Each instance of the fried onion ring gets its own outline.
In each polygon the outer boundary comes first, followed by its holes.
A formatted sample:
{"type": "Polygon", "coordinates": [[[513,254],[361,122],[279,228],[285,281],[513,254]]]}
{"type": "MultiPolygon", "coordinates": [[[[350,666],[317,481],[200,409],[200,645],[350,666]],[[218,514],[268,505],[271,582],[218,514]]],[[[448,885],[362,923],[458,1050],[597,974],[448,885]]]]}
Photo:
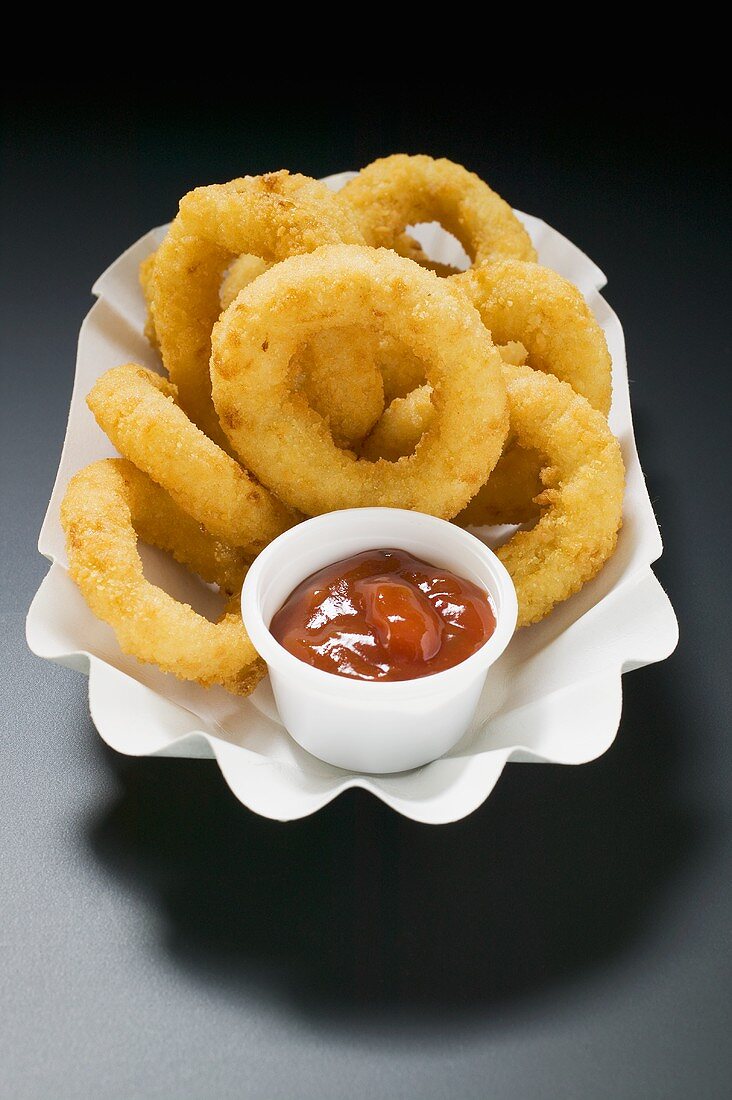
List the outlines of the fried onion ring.
{"type": "MultiPolygon", "coordinates": [[[[489,478],[467,505],[455,518],[455,522],[463,526],[476,526],[525,523],[537,517],[539,509],[534,501],[544,488],[541,478],[541,456],[534,450],[524,450],[513,441],[504,450],[489,478]]],[[[413,453],[434,415],[430,386],[417,387],[403,398],[396,398],[387,408],[373,431],[364,442],[361,454],[372,462],[382,458],[392,462],[413,453]]]]}
{"type": "MultiPolygon", "coordinates": [[[[529,366],[567,382],[595,408],[607,416],[611,401],[611,360],[604,334],[578,288],[555,272],[535,264],[511,259],[473,269],[458,276],[454,280],[470,297],[496,341],[520,340],[527,347],[529,366]]],[[[531,499],[540,491],[540,464],[518,448],[510,438],[505,453],[493,475],[458,519],[462,523],[475,525],[526,522],[536,517],[537,510],[531,499]]]]}
{"type": "Polygon", "coordinates": [[[554,271],[536,264],[513,260],[504,260],[471,269],[454,277],[454,281],[469,297],[480,313],[495,342],[519,341],[527,348],[529,366],[567,382],[595,408],[607,417],[611,401],[611,361],[604,333],[577,287],[554,271]]]}
{"type": "Polygon", "coordinates": [[[437,221],[458,239],[474,265],[506,257],[535,261],[536,253],[528,234],[508,204],[474,173],[444,158],[436,160],[426,155],[412,156],[397,154],[376,161],[364,168],[338,192],[338,197],[355,215],[367,244],[401,250],[420,262],[410,237],[405,239],[404,231],[407,225],[437,221]]]}
{"type": "MultiPolygon", "coordinates": [[[[308,346],[300,349],[295,358],[295,384],[305,395],[309,403],[326,421],[338,446],[355,448],[371,431],[385,409],[384,385],[396,384],[397,388],[389,391],[389,398],[408,391],[423,380],[423,367],[389,349],[385,353],[383,371],[378,371],[374,362],[375,343],[371,335],[353,326],[350,330],[334,330],[316,335],[308,346]],[[404,378],[417,380],[404,388],[404,378]]],[[[272,263],[252,254],[245,254],[233,260],[219,288],[220,311],[225,310],[244,287],[271,267],[272,263]]],[[[152,253],[140,264],[139,278],[148,307],[144,332],[152,347],[159,349],[150,305],[152,278],[156,253],[152,253]]]]}
{"type": "Polygon", "coordinates": [[[382,460],[395,462],[414,453],[425,431],[433,419],[435,410],[432,404],[432,388],[428,385],[421,385],[407,393],[404,397],[397,397],[389,404],[373,431],[364,442],[361,451],[362,456],[373,463],[382,460]]]}
{"type": "Polygon", "coordinates": [[[310,516],[338,508],[377,505],[410,508],[449,518],[462,508],[481,485],[499,457],[508,427],[501,359],[469,300],[446,281],[389,251],[340,244],[283,261],[249,285],[221,317],[212,334],[211,374],[215,406],[234,449],[253,472],[285,502],[310,516]],[[436,415],[414,454],[395,463],[369,462],[337,448],[324,422],[289,385],[289,364],[295,348],[327,326],[368,324],[392,337],[425,364],[425,374],[432,387],[436,415]]]}
{"type": "MultiPolygon", "coordinates": [[[[256,255],[245,254],[236,258],[225,273],[219,289],[219,298],[221,311],[228,307],[239,291],[256,277],[272,265],[256,255]]],[[[153,280],[157,251],[149,254],[139,265],[139,279],[147,309],[144,330],[144,334],[153,348],[159,351],[159,346],[152,311],[153,280]]]]}
{"type": "Polygon", "coordinates": [[[529,531],[517,531],[496,553],[513,578],[519,605],[519,627],[542,620],[554,606],[576,592],[599,571],[614,550],[622,518],[624,468],[619,445],[603,416],[568,384],[527,367],[505,367],[504,371],[508,390],[512,431],[521,447],[536,450],[544,456],[549,467],[542,474],[547,487],[538,502],[544,510],[537,524],[529,531]]]}
{"type": "Polygon", "coordinates": [[[166,370],[178,388],[181,406],[189,417],[215,442],[226,444],[211,401],[209,367],[211,330],[220,313],[220,285],[233,257],[252,253],[268,261],[277,261],[294,254],[307,253],[322,245],[336,242],[362,243],[363,239],[346,205],[339,203],[323,183],[283,171],[257,177],[246,177],[224,184],[198,188],[182,198],[179,211],[157,253],[151,279],[151,300],[155,331],[166,370]]]}
{"type": "Polygon", "coordinates": [[[231,600],[219,623],[214,624],[145,579],[137,547],[137,537],[172,553],[175,558],[206,579],[228,589],[236,571],[236,588],[240,588],[246,568],[236,553],[203,533],[196,523],[178,509],[163,491],[125,459],[107,459],[89,465],[71,479],[61,506],[61,520],[65,535],[71,575],[95,615],[112,627],[123,651],[182,679],[193,680],[204,686],[220,684],[234,694],[249,695],[266,671],[243,627],[236,600],[231,600]]]}
{"type": "Polygon", "coordinates": [[[295,516],[191,422],[176,403],[177,393],[175,386],[141,366],[128,364],[109,370],[98,379],[87,398],[87,403],[100,426],[120,452],[166,491],[181,509],[200,523],[214,536],[233,546],[242,547],[252,556],[295,522],[295,516]]]}

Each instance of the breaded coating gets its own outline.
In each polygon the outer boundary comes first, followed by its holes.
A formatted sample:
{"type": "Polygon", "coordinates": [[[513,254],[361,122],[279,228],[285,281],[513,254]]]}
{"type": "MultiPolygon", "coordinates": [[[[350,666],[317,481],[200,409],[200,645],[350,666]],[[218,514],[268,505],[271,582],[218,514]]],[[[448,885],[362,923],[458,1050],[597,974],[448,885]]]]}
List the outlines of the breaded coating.
{"type": "Polygon", "coordinates": [[[272,263],[294,254],[307,253],[324,244],[344,241],[361,244],[363,238],[347,208],[338,202],[325,185],[306,177],[282,171],[256,177],[246,177],[223,184],[198,188],[183,197],[178,213],[156,254],[151,287],[152,314],[164,365],[178,389],[181,408],[215,443],[226,444],[211,401],[209,366],[211,330],[221,311],[219,294],[222,280],[233,258],[252,253],[272,263]]]}
{"type": "Polygon", "coordinates": [[[454,277],[453,282],[467,294],[480,313],[495,342],[520,341],[527,351],[529,366],[567,382],[593,406],[606,416],[610,408],[612,388],[611,361],[604,333],[577,287],[552,270],[537,264],[510,259],[471,269],[454,277]]]}
{"type": "Polygon", "coordinates": [[[108,371],[98,379],[87,398],[87,403],[99,425],[124,457],[130,460],[168,493],[179,507],[216,537],[233,546],[242,547],[251,557],[296,521],[294,514],[191,422],[176,402],[176,386],[137,364],[127,364],[108,371]]]}
{"type": "Polygon", "coordinates": [[[508,204],[481,179],[460,165],[443,158],[435,159],[425,155],[396,154],[376,161],[364,168],[338,192],[338,199],[354,213],[367,244],[400,250],[413,258],[418,258],[404,232],[408,225],[437,221],[458,239],[474,265],[507,257],[532,261],[536,259],[536,253],[527,232],[508,204]]]}
{"type": "Polygon", "coordinates": [[[235,597],[230,601],[220,621],[214,624],[145,579],[137,545],[138,537],[168,552],[207,581],[219,584],[224,591],[236,593],[240,588],[247,568],[240,554],[206,535],[197,523],[181,512],[165,493],[131,463],[123,459],[107,459],[89,465],[71,479],[61,506],[61,522],[65,532],[70,574],[95,615],[113,628],[122,651],[185,680],[193,680],[204,686],[220,684],[234,694],[249,695],[267,669],[257,655],[245,631],[235,597]]]}
{"type": "Polygon", "coordinates": [[[375,505],[410,508],[449,518],[467,504],[498,460],[508,427],[501,359],[475,309],[450,283],[389,251],[340,244],[283,261],[249,285],[221,317],[212,336],[211,373],[215,405],[230,442],[248,468],[290,506],[310,515],[341,508],[375,505]],[[324,327],[368,323],[388,334],[423,362],[437,412],[414,454],[396,461],[371,463],[337,447],[325,423],[290,386],[289,365],[294,349],[324,327]]]}
{"type": "Polygon", "coordinates": [[[530,531],[518,531],[496,552],[514,580],[519,604],[519,627],[543,619],[555,605],[571,596],[596,574],[614,551],[621,522],[625,474],[619,443],[612,434],[604,417],[566,383],[527,367],[505,367],[504,371],[508,390],[512,431],[521,447],[534,449],[545,456],[548,467],[544,475],[549,486],[538,500],[543,509],[540,520],[530,531]]]}

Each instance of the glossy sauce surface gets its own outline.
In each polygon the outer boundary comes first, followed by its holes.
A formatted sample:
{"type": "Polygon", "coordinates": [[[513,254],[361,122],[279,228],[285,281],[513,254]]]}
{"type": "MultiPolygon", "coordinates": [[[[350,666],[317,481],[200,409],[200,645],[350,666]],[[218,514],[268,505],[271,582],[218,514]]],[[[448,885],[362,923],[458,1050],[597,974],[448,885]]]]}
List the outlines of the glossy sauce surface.
{"type": "Polygon", "coordinates": [[[269,624],[271,632],[284,648],[301,660],[320,669],[349,678],[372,681],[398,681],[422,677],[455,666],[477,651],[492,636],[496,621],[488,595],[482,588],[446,569],[432,565],[398,549],[369,550],[323,568],[302,582],[291,594],[269,624]]]}

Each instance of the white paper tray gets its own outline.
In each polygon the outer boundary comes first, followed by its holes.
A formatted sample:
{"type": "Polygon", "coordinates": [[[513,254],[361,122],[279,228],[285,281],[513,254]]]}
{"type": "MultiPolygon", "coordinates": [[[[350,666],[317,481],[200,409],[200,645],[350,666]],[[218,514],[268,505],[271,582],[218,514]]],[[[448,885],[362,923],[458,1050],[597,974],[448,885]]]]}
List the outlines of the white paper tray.
{"type": "MultiPolygon", "coordinates": [[[[367,789],[406,817],[431,824],[464,818],[489,796],[507,761],[582,764],[602,754],[615,738],[621,711],[621,673],[666,658],[677,644],[678,628],[671,605],[649,567],[662,553],[662,544],[636,451],[631,418],[623,332],[619,320],[599,292],[606,281],[600,269],[569,241],[539,219],[517,212],[530,233],[541,260],[580,286],[606,335],[612,357],[614,393],[610,424],[621,443],[627,470],[624,522],[616,552],[601,574],[541,623],[519,632],[489,677],[471,731],[448,756],[412,772],[380,777],[345,772],[318,761],[293,743],[279,721],[266,680],[247,701],[180,681],[121,653],[110,628],[95,619],[69,577],[58,508],[70,476],[87,463],[115,453],[84,403],[95,380],[108,368],[133,359],[159,371],[160,365],[143,334],[145,307],[138,281],[138,263],[161,241],[165,227],[151,231],[116,260],[97,281],[92,291],[98,300],[82,323],[68,426],[57,477],[39,540],[39,550],[53,563],[31,605],[27,622],[28,645],[39,656],[88,673],[91,715],[105,743],[124,754],[216,758],[227,783],[240,801],[259,814],[282,821],[307,816],[352,786],[367,789]]],[[[187,582],[167,560],[153,552],[145,557],[147,576],[160,578],[172,593],[188,597],[187,582]]],[[[435,258],[459,264],[460,256],[454,241],[434,226],[416,231],[435,258]]],[[[336,190],[352,174],[344,173],[326,180],[336,190]]]]}

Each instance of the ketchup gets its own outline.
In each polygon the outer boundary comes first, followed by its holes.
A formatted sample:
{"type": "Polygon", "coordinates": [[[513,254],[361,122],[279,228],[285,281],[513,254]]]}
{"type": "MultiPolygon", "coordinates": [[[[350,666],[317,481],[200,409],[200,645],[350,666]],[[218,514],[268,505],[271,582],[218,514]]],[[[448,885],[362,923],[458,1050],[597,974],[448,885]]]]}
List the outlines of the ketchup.
{"type": "Polygon", "coordinates": [[[491,601],[484,589],[446,569],[432,565],[400,549],[368,550],[323,568],[303,581],[290,595],[273,618],[269,630],[283,647],[306,664],[337,675],[366,681],[399,681],[427,676],[459,664],[478,650],[492,636],[496,623],[491,601]]]}

